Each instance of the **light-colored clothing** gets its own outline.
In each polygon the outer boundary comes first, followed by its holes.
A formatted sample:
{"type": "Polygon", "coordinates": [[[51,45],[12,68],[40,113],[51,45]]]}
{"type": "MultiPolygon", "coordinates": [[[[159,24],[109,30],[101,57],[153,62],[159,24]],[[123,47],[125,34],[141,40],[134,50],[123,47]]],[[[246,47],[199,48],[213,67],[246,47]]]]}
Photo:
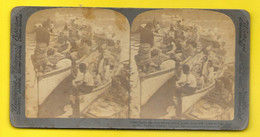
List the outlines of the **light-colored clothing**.
{"type": "Polygon", "coordinates": [[[111,79],[111,76],[110,67],[111,66],[107,65],[105,67],[105,72],[104,77],[106,81],[107,79],[107,81],[111,79]]]}
{"type": "Polygon", "coordinates": [[[202,75],[204,76],[208,76],[208,72],[209,74],[208,69],[208,61],[207,61],[203,64],[202,71],[202,75]]]}
{"type": "Polygon", "coordinates": [[[177,80],[177,85],[180,87],[184,85],[188,84],[188,87],[195,88],[197,87],[197,81],[195,75],[194,75],[191,73],[187,74],[189,75],[183,73],[182,71],[181,74],[181,75],[178,81],[177,80]]]}
{"type": "Polygon", "coordinates": [[[94,86],[94,80],[92,75],[90,74],[92,73],[86,72],[87,73],[82,73],[79,71],[76,78],[75,78],[73,82],[76,83],[83,84],[81,83],[85,82],[86,86],[94,86]]]}
{"type": "Polygon", "coordinates": [[[98,73],[98,75],[96,75],[95,81],[95,85],[100,85],[102,81],[101,82],[101,77],[98,73]]]}
{"type": "Polygon", "coordinates": [[[83,82],[85,82],[87,86],[94,86],[94,79],[92,75],[90,74],[92,73],[86,72],[83,78],[83,82]]]}
{"type": "Polygon", "coordinates": [[[215,75],[214,74],[214,69],[215,68],[211,67],[207,70],[209,71],[208,78],[208,82],[213,82],[214,80],[215,75]]]}
{"type": "Polygon", "coordinates": [[[187,79],[186,83],[189,84],[189,87],[196,88],[197,86],[197,81],[195,75],[194,75],[191,73],[189,73],[187,77],[187,79]]]}
{"type": "Polygon", "coordinates": [[[184,72],[182,70],[178,81],[177,80],[177,84],[180,83],[185,83],[186,82],[186,78],[187,78],[186,74],[182,73],[184,72]]]}

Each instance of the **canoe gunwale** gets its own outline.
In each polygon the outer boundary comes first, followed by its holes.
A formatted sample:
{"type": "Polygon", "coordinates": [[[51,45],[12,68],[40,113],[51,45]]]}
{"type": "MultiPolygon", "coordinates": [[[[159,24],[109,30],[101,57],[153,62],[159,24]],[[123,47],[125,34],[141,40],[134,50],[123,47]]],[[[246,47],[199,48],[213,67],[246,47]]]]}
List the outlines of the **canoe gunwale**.
{"type": "Polygon", "coordinates": [[[212,82],[212,83],[205,87],[200,89],[197,89],[194,93],[190,95],[185,95],[181,97],[188,97],[198,94],[205,92],[212,87],[216,86],[215,85],[215,82],[212,82]]]}
{"type": "MultiPolygon", "coordinates": [[[[161,75],[169,72],[175,71],[177,68],[173,67],[163,70],[161,70],[154,72],[153,72],[147,75],[143,76],[141,76],[141,81],[145,81],[143,80],[147,79],[161,75]]],[[[188,58],[182,62],[180,63],[183,64],[187,62],[192,58],[190,57],[188,58]]]]}
{"type": "Polygon", "coordinates": [[[142,79],[140,80],[145,81],[143,80],[148,79],[154,77],[159,76],[166,73],[171,72],[175,70],[176,70],[176,69],[172,67],[173,68],[165,69],[167,70],[162,70],[152,73],[149,74],[140,78],[142,79]]]}
{"type": "MultiPolygon", "coordinates": [[[[38,77],[38,80],[42,80],[42,79],[56,75],[60,73],[66,72],[67,71],[71,69],[72,67],[73,66],[69,66],[67,67],[66,67],[62,69],[58,69],[51,72],[50,72],[38,77]]],[[[78,65],[80,63],[86,58],[87,58],[87,56],[83,56],[83,57],[78,60],[77,60],[76,64],[78,65]]]]}
{"type": "Polygon", "coordinates": [[[83,94],[84,93],[80,93],[80,96],[82,96],[96,92],[97,92],[106,88],[110,86],[111,86],[112,82],[112,80],[111,80],[107,82],[103,85],[102,85],[99,87],[94,88],[92,92],[83,94]]]}

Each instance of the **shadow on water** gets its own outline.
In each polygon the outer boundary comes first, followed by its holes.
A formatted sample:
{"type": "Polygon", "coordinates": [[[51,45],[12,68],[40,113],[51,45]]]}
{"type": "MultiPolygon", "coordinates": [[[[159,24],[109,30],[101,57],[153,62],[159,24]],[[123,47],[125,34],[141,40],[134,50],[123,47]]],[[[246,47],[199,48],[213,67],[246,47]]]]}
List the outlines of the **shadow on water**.
{"type": "Polygon", "coordinates": [[[69,96],[71,95],[72,91],[72,75],[70,75],[61,82],[53,91],[39,107],[39,117],[55,117],[61,115],[65,113],[64,109],[65,108],[63,107],[71,103],[70,102],[69,96]]]}
{"type": "Polygon", "coordinates": [[[161,117],[167,114],[167,108],[172,105],[173,105],[173,96],[175,88],[175,85],[176,81],[174,77],[170,79],[160,88],[158,90],[148,101],[145,105],[142,106],[141,111],[141,117],[144,118],[156,118],[161,117]]]}

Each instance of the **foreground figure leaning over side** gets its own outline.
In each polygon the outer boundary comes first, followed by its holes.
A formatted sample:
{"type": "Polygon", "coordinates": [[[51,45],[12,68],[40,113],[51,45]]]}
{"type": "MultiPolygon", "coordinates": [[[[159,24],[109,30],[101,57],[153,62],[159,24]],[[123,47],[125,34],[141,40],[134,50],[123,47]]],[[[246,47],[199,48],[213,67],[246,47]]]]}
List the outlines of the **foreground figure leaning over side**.
{"type": "Polygon", "coordinates": [[[79,63],[79,71],[77,73],[76,78],[72,81],[73,85],[73,92],[71,96],[70,95],[71,105],[73,109],[73,113],[71,117],[78,118],[80,117],[79,108],[79,97],[80,93],[82,94],[86,94],[91,93],[94,87],[94,81],[93,77],[90,72],[89,72],[85,63],[81,63],[80,65],[79,63]]]}
{"type": "Polygon", "coordinates": [[[197,86],[197,84],[196,77],[191,73],[189,65],[185,64],[182,66],[182,70],[180,78],[176,83],[177,90],[176,91],[177,104],[176,109],[176,114],[178,118],[181,118],[182,114],[182,96],[186,96],[195,93],[197,86]]]}

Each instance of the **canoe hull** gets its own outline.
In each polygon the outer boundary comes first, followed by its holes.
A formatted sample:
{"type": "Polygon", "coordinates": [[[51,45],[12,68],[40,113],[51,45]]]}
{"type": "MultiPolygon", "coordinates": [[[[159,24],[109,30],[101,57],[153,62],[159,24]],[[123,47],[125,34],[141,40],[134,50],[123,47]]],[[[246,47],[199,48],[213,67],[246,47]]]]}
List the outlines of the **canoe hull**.
{"type": "Polygon", "coordinates": [[[67,77],[71,74],[71,70],[69,69],[61,73],[54,75],[46,77],[38,81],[39,99],[39,105],[41,105],[52,92],[57,86],[58,85],[67,77]]]}
{"type": "Polygon", "coordinates": [[[143,105],[147,103],[147,102],[154,93],[166,82],[172,77],[173,77],[175,73],[173,68],[158,72],[154,74],[149,75],[149,77],[144,78],[141,82],[141,105],[143,105]]]}
{"type": "Polygon", "coordinates": [[[184,113],[193,105],[201,99],[211,91],[214,90],[215,86],[215,82],[212,83],[206,87],[202,89],[197,90],[193,95],[187,96],[182,97],[182,113],[184,113]]]}
{"type": "MultiPolygon", "coordinates": [[[[39,77],[37,81],[38,81],[38,92],[39,98],[38,102],[40,106],[53,91],[57,86],[58,85],[67,77],[71,74],[71,72],[72,66],[70,65],[63,68],[61,68],[53,71],[53,72],[45,74],[45,75],[39,77]]],[[[85,57],[83,57],[76,62],[78,64],[82,62],[86,63],[87,62],[87,58],[85,57]]]]}
{"type": "Polygon", "coordinates": [[[108,90],[111,86],[112,82],[110,81],[100,87],[94,89],[91,93],[87,94],[84,94],[80,95],[80,111],[81,113],[85,111],[92,102],[103,93],[108,90]]]}

